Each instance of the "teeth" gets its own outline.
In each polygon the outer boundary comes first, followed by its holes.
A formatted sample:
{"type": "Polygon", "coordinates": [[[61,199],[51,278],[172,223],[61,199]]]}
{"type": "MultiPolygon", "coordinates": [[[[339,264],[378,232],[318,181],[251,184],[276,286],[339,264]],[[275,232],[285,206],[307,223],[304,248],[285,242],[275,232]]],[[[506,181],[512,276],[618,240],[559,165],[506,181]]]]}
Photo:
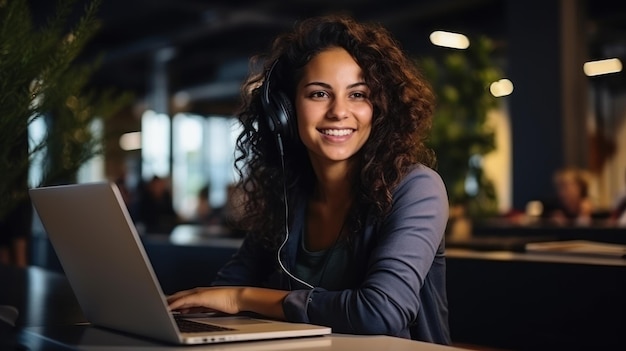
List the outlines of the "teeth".
{"type": "Polygon", "coordinates": [[[322,133],[327,135],[336,136],[344,136],[352,133],[354,131],[351,129],[325,129],[327,130],[322,130],[322,133]]]}

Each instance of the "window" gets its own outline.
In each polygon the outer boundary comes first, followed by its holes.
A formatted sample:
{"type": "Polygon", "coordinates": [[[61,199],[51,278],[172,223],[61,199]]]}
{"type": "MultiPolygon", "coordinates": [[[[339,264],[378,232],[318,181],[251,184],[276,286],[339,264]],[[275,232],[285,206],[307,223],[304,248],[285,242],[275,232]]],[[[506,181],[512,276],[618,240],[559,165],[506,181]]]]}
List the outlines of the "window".
{"type": "Polygon", "coordinates": [[[221,207],[226,203],[228,187],[236,181],[237,177],[233,166],[234,160],[235,141],[240,131],[236,119],[228,116],[211,116],[207,117],[190,114],[176,114],[173,119],[173,164],[172,187],[174,207],[180,216],[184,218],[192,218],[195,212],[199,191],[206,185],[210,185],[209,199],[211,206],[215,208],[221,207]]]}

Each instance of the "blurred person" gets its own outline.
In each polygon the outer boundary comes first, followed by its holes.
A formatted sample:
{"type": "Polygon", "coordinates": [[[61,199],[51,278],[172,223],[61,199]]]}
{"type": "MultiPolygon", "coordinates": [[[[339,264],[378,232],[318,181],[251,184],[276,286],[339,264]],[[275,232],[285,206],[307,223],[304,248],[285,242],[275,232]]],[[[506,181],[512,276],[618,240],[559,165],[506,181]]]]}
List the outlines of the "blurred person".
{"type": "Polygon", "coordinates": [[[387,30],[378,25],[358,23],[347,17],[329,16],[304,20],[275,40],[271,52],[265,56],[264,71],[252,74],[243,86],[243,106],[238,116],[243,130],[237,140],[238,158],[235,165],[242,180],[238,185],[238,198],[246,199],[235,218],[239,227],[248,230],[241,248],[219,272],[213,286],[177,292],[168,298],[170,309],[177,311],[218,311],[226,313],[252,312],[276,319],[329,326],[335,333],[382,334],[443,344],[450,344],[445,278],[444,234],[449,212],[446,189],[441,178],[432,168],[435,155],[425,146],[434,107],[434,97],[430,87],[387,30]]]}
{"type": "Polygon", "coordinates": [[[210,186],[211,185],[207,184],[198,191],[197,196],[197,200],[196,209],[192,221],[199,224],[208,225],[218,225],[222,224],[222,212],[220,208],[215,208],[211,205],[210,200],[210,186]]]}
{"type": "Polygon", "coordinates": [[[169,185],[167,180],[157,176],[153,176],[148,183],[140,183],[138,191],[139,191],[135,220],[139,223],[143,233],[152,234],[169,234],[180,221],[178,215],[173,206],[172,196],[169,185]]]}
{"type": "Polygon", "coordinates": [[[562,225],[569,224],[578,224],[585,225],[591,223],[593,212],[593,206],[589,194],[589,180],[587,175],[583,170],[572,168],[565,168],[554,172],[553,181],[556,197],[551,201],[544,202],[544,217],[554,223],[562,225]]]}

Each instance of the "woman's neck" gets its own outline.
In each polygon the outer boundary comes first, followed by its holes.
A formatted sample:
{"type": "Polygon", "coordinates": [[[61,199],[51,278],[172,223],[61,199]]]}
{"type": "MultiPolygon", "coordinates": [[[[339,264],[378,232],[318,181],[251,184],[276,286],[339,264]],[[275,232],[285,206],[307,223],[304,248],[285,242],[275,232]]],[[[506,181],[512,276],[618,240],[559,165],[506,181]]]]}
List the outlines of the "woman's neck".
{"type": "Polygon", "coordinates": [[[317,179],[311,198],[309,200],[307,218],[306,246],[309,250],[316,251],[332,247],[339,239],[342,234],[345,222],[353,200],[351,173],[347,167],[343,166],[338,162],[328,167],[314,167],[317,179]]]}
{"type": "Polygon", "coordinates": [[[312,200],[317,202],[324,203],[332,207],[343,207],[342,204],[351,203],[353,181],[352,183],[352,168],[348,162],[339,162],[325,165],[313,165],[317,181],[312,200]]]}

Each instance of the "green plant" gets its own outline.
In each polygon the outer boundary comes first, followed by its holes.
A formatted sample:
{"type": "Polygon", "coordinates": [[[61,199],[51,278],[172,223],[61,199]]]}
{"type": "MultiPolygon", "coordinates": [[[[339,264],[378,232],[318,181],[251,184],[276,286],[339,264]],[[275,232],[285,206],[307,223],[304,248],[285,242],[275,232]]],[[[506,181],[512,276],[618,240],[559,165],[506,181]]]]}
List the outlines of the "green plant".
{"type": "Polygon", "coordinates": [[[33,158],[45,151],[45,163],[41,185],[71,181],[81,165],[102,151],[103,141],[106,136],[94,134],[91,127],[95,120],[107,118],[128,104],[133,96],[129,93],[116,93],[111,89],[99,92],[89,87],[90,78],[100,64],[98,60],[78,63],[79,55],[98,30],[99,22],[97,16],[100,0],[88,2],[81,16],[74,24],[70,22],[76,0],[59,0],[54,15],[42,24],[35,23],[27,1],[17,0],[0,0],[0,198],[0,224],[15,208],[24,208],[23,204],[28,201],[28,172],[33,158]],[[29,138],[29,127],[38,119],[46,120],[47,134],[40,142],[34,143],[29,138]]]}
{"type": "Polygon", "coordinates": [[[481,163],[483,156],[495,149],[494,131],[485,124],[488,111],[497,106],[497,100],[489,91],[489,85],[503,76],[493,61],[492,54],[494,47],[489,38],[479,37],[467,50],[459,51],[446,50],[441,56],[428,56],[417,61],[425,76],[432,86],[437,98],[437,106],[435,111],[431,136],[429,144],[436,153],[438,162],[437,168],[447,186],[451,205],[463,205],[471,216],[484,216],[497,212],[497,199],[493,184],[484,174],[481,163]]]}

